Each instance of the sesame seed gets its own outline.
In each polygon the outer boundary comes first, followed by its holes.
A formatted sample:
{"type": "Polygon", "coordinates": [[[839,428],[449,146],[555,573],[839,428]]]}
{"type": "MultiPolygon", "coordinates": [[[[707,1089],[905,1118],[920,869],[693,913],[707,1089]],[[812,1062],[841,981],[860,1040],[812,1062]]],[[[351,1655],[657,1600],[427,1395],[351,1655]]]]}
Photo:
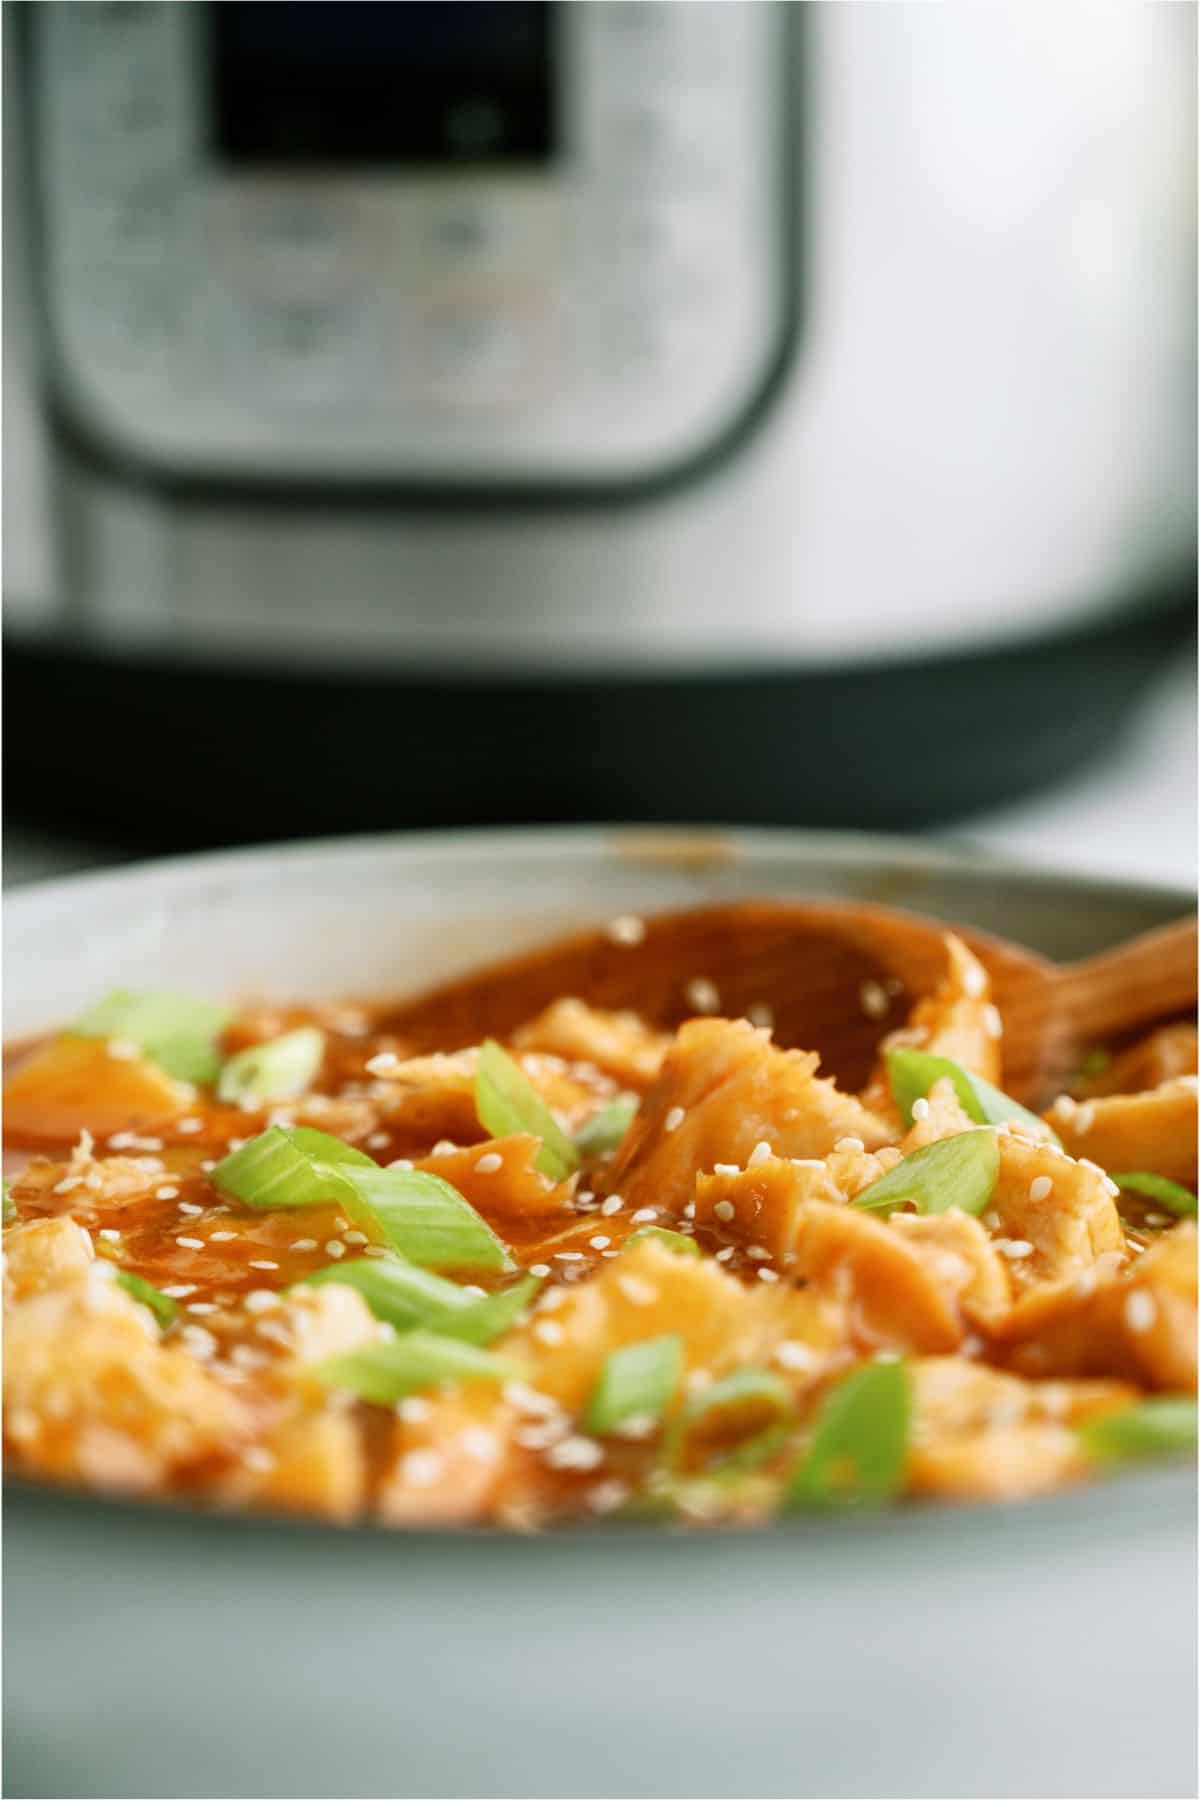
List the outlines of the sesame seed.
{"type": "Polygon", "coordinates": [[[685,993],[688,1005],[700,1014],[716,1014],[720,1005],[719,991],[712,981],[704,977],[694,977],[686,986],[685,993]]]}
{"type": "Polygon", "coordinates": [[[411,1159],[403,1158],[399,1158],[391,1161],[386,1165],[389,1170],[394,1170],[402,1172],[411,1172],[415,1165],[411,1159]]]}
{"type": "Polygon", "coordinates": [[[1098,1285],[1098,1271],[1094,1268],[1089,1268],[1081,1272],[1074,1283],[1074,1290],[1080,1297],[1085,1297],[1093,1293],[1098,1285]]]}
{"type": "Polygon", "coordinates": [[[470,1283],[463,1285],[463,1293],[475,1298],[481,1299],[486,1297],[486,1290],[477,1284],[470,1283]]]}
{"type": "Polygon", "coordinates": [[[214,1303],[202,1302],[190,1302],[187,1307],[188,1312],[199,1315],[202,1314],[206,1315],[214,1313],[218,1310],[214,1303]]]}
{"type": "Polygon", "coordinates": [[[1003,1023],[1001,1015],[995,1004],[989,1002],[982,1010],[982,1019],[984,1030],[987,1036],[994,1039],[999,1039],[1003,1033],[1003,1023]]]}
{"type": "Polygon", "coordinates": [[[246,1294],[243,1301],[244,1310],[253,1313],[262,1313],[277,1307],[281,1304],[279,1296],[274,1291],[263,1289],[255,1289],[246,1294]]]}
{"type": "Polygon", "coordinates": [[[725,1200],[716,1201],[713,1209],[715,1217],[724,1222],[728,1222],[734,1218],[736,1210],[732,1202],[725,1200]]]}
{"type": "Polygon", "coordinates": [[[495,1434],[480,1426],[468,1426],[460,1434],[459,1441],[466,1454],[475,1460],[488,1465],[496,1463],[500,1459],[501,1447],[495,1434]]]}
{"type": "Polygon", "coordinates": [[[567,1301],[569,1296],[565,1287],[556,1287],[547,1290],[539,1296],[536,1304],[539,1312],[547,1312],[556,1310],[567,1301]]]}
{"type": "Polygon", "coordinates": [[[568,1262],[584,1261],[583,1252],[559,1252],[554,1254],[555,1259],[568,1262]]]}
{"type": "Polygon", "coordinates": [[[621,1211],[624,1204],[622,1197],[618,1193],[605,1198],[600,1208],[601,1215],[610,1217],[621,1211]]]}
{"type": "Polygon", "coordinates": [[[634,1305],[652,1305],[658,1296],[658,1290],[651,1284],[635,1276],[625,1274],[617,1277],[617,1285],[624,1296],[634,1305]]]}
{"type": "Polygon", "coordinates": [[[915,1122],[922,1122],[930,1117],[930,1104],[928,1098],[920,1097],[913,1102],[912,1109],[912,1117],[915,1122]]]}
{"type": "Polygon", "coordinates": [[[433,1409],[429,1399],[416,1395],[406,1397],[397,1402],[394,1411],[403,1423],[418,1424],[428,1421],[432,1416],[433,1409]]]}
{"type": "Polygon", "coordinates": [[[1086,1103],[1075,1108],[1072,1120],[1072,1128],[1079,1135],[1087,1134],[1091,1130],[1094,1123],[1095,1109],[1093,1103],[1086,1103]]]}
{"type": "Polygon", "coordinates": [[[177,1204],[177,1210],[182,1214],[186,1216],[198,1216],[202,1215],[205,1209],[201,1205],[180,1200],[177,1204]]]}
{"type": "Polygon", "coordinates": [[[341,1259],[345,1254],[345,1245],[336,1239],[327,1240],[324,1246],[325,1253],[335,1260],[341,1259]]]}
{"type": "Polygon", "coordinates": [[[111,1242],[119,1242],[121,1238],[121,1231],[115,1228],[103,1228],[98,1231],[97,1235],[102,1239],[111,1242]]]}
{"type": "Polygon", "coordinates": [[[553,1320],[541,1320],[533,1326],[533,1335],[542,1343],[552,1347],[562,1343],[564,1334],[562,1325],[553,1320]]]}
{"type": "Polygon", "coordinates": [[[716,1252],[715,1260],[719,1262],[725,1263],[731,1260],[735,1254],[735,1250],[734,1246],[727,1246],[716,1252]]]}
{"type": "MultiPolygon", "coordinates": [[[[177,1186],[165,1185],[155,1190],[155,1197],[164,1200],[174,1199],[178,1197],[179,1189],[177,1186]]],[[[202,1209],[196,1208],[197,1212],[202,1209]]]]}
{"type": "Polygon", "coordinates": [[[348,1245],[357,1247],[367,1244],[368,1240],[365,1234],[356,1230],[346,1230],[342,1235],[344,1242],[348,1245]]]}
{"type": "Polygon", "coordinates": [[[779,1278],[777,1271],[764,1267],[760,1267],[757,1271],[758,1279],[765,1282],[776,1282],[779,1278]]]}
{"type": "Polygon", "coordinates": [[[643,1207],[634,1212],[630,1221],[635,1224],[641,1224],[653,1222],[658,1217],[659,1209],[654,1207],[643,1207]]]}
{"type": "Polygon", "coordinates": [[[241,1459],[245,1467],[256,1473],[267,1473],[275,1467],[275,1458],[269,1450],[262,1446],[249,1446],[242,1451],[241,1459]]]}
{"type": "Polygon", "coordinates": [[[642,919],[634,915],[621,915],[611,919],[604,931],[611,942],[622,946],[633,947],[642,943],[646,935],[646,927],[642,919]]]}
{"type": "Polygon", "coordinates": [[[1153,1328],[1158,1316],[1158,1308],[1154,1295],[1146,1288],[1136,1288],[1128,1294],[1124,1303],[1124,1319],[1129,1328],[1136,1333],[1144,1333],[1153,1328]]]}
{"type": "Polygon", "coordinates": [[[885,990],[879,982],[874,980],[864,980],[860,986],[859,994],[862,1011],[867,1017],[880,1018],[887,1012],[889,1005],[889,998],[885,990]]]}
{"type": "Polygon", "coordinates": [[[489,1152],[478,1158],[474,1165],[475,1173],[486,1174],[495,1172],[503,1168],[503,1159],[501,1155],[495,1152],[489,1152]]]}
{"type": "Polygon", "coordinates": [[[747,1167],[758,1166],[765,1162],[774,1158],[774,1152],[770,1142],[761,1139],[755,1146],[748,1159],[747,1167]]]}
{"type": "Polygon", "coordinates": [[[978,963],[971,961],[962,972],[962,985],[964,994],[970,998],[980,998],[984,993],[987,986],[987,978],[984,970],[978,963]]]}
{"type": "Polygon", "coordinates": [[[1055,1115],[1063,1119],[1070,1119],[1074,1114],[1077,1108],[1077,1102],[1070,1095],[1063,1093],[1056,1098],[1051,1109],[1055,1115]]]}
{"type": "Polygon", "coordinates": [[[1047,1199],[1053,1191],[1053,1182],[1051,1178],[1044,1175],[1039,1175],[1031,1183],[1029,1189],[1029,1197],[1031,1201],[1037,1202],[1047,1199]]]}
{"type": "Polygon", "coordinates": [[[444,1471],[444,1459],[438,1452],[426,1449],[409,1451],[403,1458],[400,1465],[402,1478],[407,1484],[417,1487],[433,1486],[441,1477],[444,1471]]]}
{"type": "Polygon", "coordinates": [[[617,1510],[628,1500],[631,1491],[625,1482],[615,1478],[599,1483],[585,1495],[585,1502],[589,1509],[598,1514],[604,1514],[617,1510]]]}
{"type": "Polygon", "coordinates": [[[216,1338],[202,1326],[186,1325],[180,1331],[181,1341],[186,1349],[199,1360],[207,1360],[215,1354],[218,1346],[216,1338]]]}
{"type": "Polygon", "coordinates": [[[238,1234],[232,1231],[222,1230],[210,1234],[210,1242],[224,1242],[234,1240],[238,1234]]]}
{"type": "Polygon", "coordinates": [[[169,1298],[184,1298],[196,1292],[196,1284],[182,1283],[163,1287],[161,1291],[169,1298]]]}
{"type": "Polygon", "coordinates": [[[811,1369],[818,1360],[816,1351],[807,1344],[794,1341],[785,1341],[776,1346],[773,1357],[782,1367],[798,1371],[811,1369]]]}
{"type": "Polygon", "coordinates": [[[106,1042],[106,1053],[111,1059],[130,1061],[139,1059],[141,1053],[139,1045],[133,1040],[118,1038],[112,1038],[106,1042]]]}
{"type": "Polygon", "coordinates": [[[529,1273],[542,1278],[549,1276],[551,1272],[550,1266],[545,1263],[538,1263],[530,1266],[529,1273]]]}
{"type": "Polygon", "coordinates": [[[596,1235],[589,1239],[589,1246],[595,1249],[600,1250],[608,1248],[611,1242],[610,1238],[604,1235],[596,1235]]]}
{"type": "Polygon", "coordinates": [[[251,1260],[248,1265],[249,1267],[257,1270],[270,1271],[278,1270],[279,1266],[278,1262],[267,1259],[262,1259],[258,1260],[251,1260]]]}
{"type": "Polygon", "coordinates": [[[175,1243],[181,1247],[191,1249],[201,1250],[205,1247],[203,1240],[191,1237],[179,1236],[175,1238],[175,1243]]]}
{"type": "Polygon", "coordinates": [[[239,1369],[251,1370],[261,1368],[268,1360],[265,1353],[250,1345],[238,1344],[233,1347],[229,1353],[230,1359],[239,1369]]]}
{"type": "Polygon", "coordinates": [[[567,1436],[547,1449],[545,1459],[550,1467],[560,1469],[588,1470],[596,1467],[604,1460],[604,1452],[601,1446],[590,1439],[578,1436],[567,1436]]]}
{"type": "Polygon", "coordinates": [[[434,1157],[442,1157],[456,1153],[458,1146],[453,1140],[443,1139],[436,1142],[430,1154],[434,1157]]]}
{"type": "Polygon", "coordinates": [[[637,1441],[647,1438],[655,1432],[658,1422],[654,1414],[642,1413],[629,1416],[614,1427],[612,1434],[631,1441],[637,1441]]]}
{"type": "Polygon", "coordinates": [[[398,1072],[401,1066],[399,1058],[393,1052],[385,1051],[372,1056],[365,1064],[366,1071],[375,1076],[385,1076],[398,1072]]]}
{"type": "Polygon", "coordinates": [[[1014,1239],[996,1239],[996,1247],[999,1253],[1011,1260],[1021,1260],[1034,1255],[1034,1247],[1032,1243],[1026,1240],[1014,1239]]]}
{"type": "Polygon", "coordinates": [[[176,1131],[182,1134],[195,1134],[203,1129],[203,1120],[199,1118],[189,1117],[177,1121],[175,1127],[176,1131]]]}
{"type": "Polygon", "coordinates": [[[765,1002],[755,1002],[747,1008],[746,1017],[756,1028],[770,1030],[774,1027],[775,1018],[773,1008],[765,1002]]]}
{"type": "Polygon", "coordinates": [[[1163,1227],[1172,1223],[1171,1216],[1158,1212],[1146,1212],[1144,1216],[1144,1222],[1148,1227],[1157,1228],[1163,1227]]]}
{"type": "Polygon", "coordinates": [[[751,1260],[760,1261],[765,1261],[770,1259],[770,1251],[761,1245],[755,1244],[748,1247],[746,1253],[751,1260]]]}
{"type": "Polygon", "coordinates": [[[558,1402],[551,1397],[519,1381],[511,1381],[502,1386],[502,1397],[517,1410],[528,1415],[538,1417],[552,1417],[560,1411],[558,1402]]]}
{"type": "Polygon", "coordinates": [[[364,1248],[363,1253],[365,1257],[376,1259],[387,1257],[390,1253],[388,1249],[384,1246],[368,1243],[364,1248]]]}
{"type": "Polygon", "coordinates": [[[386,1148],[389,1142],[389,1133],[381,1130],[371,1133],[366,1140],[367,1149],[381,1149],[386,1148]]]}
{"type": "Polygon", "coordinates": [[[1177,1078],[1175,1085],[1180,1088],[1195,1092],[1200,1085],[1200,1077],[1195,1073],[1185,1073],[1177,1078]]]}
{"type": "Polygon", "coordinates": [[[673,1133],[683,1122],[686,1115],[685,1109],[679,1106],[673,1106],[668,1112],[664,1120],[664,1132],[673,1133]]]}
{"type": "Polygon", "coordinates": [[[835,1151],[844,1152],[862,1152],[866,1149],[863,1140],[856,1136],[848,1136],[838,1139],[834,1146],[835,1151]]]}

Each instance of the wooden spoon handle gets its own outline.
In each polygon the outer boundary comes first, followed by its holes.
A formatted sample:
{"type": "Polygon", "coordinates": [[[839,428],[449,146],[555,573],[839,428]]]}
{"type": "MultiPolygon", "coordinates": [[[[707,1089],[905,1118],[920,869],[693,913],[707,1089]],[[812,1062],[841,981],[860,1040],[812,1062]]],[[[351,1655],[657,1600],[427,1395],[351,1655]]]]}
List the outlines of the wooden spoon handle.
{"type": "Polygon", "coordinates": [[[1087,1045],[1182,1012],[1195,1011],[1197,1000],[1197,921],[1194,916],[1177,921],[1082,962],[1063,966],[1053,982],[1053,1005],[1059,1009],[1076,1044],[1087,1045]]]}

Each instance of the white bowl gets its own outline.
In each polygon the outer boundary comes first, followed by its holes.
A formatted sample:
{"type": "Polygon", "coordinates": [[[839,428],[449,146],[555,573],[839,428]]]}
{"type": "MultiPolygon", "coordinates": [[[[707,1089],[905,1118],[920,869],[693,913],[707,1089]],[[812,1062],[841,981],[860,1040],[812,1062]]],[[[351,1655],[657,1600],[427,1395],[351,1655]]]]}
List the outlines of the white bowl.
{"type": "MultiPolygon", "coordinates": [[[[799,1522],[739,1535],[596,1527],[543,1538],[350,1530],[211,1516],[12,1485],[5,1502],[6,1792],[16,1795],[373,1796],[1160,1796],[1195,1792],[1195,1486],[1189,1470],[1137,1475],[1031,1504],[799,1522]]],[[[190,859],[23,889],[7,901],[7,1036],[53,1027],[111,985],[172,984],[211,994],[397,994],[573,923],[740,895],[816,893],[882,900],[989,927],[1059,957],[1085,954],[1188,909],[1189,896],[1019,871],[979,858],[880,840],[765,832],[496,832],[352,841],[190,859]]]]}

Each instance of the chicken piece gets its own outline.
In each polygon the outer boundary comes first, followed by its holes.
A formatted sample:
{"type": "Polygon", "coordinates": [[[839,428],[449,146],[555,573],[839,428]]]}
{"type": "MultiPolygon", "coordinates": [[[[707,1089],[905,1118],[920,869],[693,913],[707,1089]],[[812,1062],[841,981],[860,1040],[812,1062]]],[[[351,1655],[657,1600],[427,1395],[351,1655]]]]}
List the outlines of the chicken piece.
{"type": "Polygon", "coordinates": [[[112,1056],[105,1041],[68,1035],[59,1037],[35,1051],[15,1069],[4,1085],[5,1131],[13,1137],[40,1142],[64,1142],[76,1139],[85,1128],[99,1138],[126,1131],[151,1132],[166,1125],[185,1112],[194,1101],[194,1090],[144,1059],[112,1056]]]}
{"type": "Polygon", "coordinates": [[[900,1347],[928,1353],[952,1350],[961,1342],[967,1328],[958,1301],[972,1284],[972,1266],[958,1257],[948,1269],[945,1247],[921,1241],[864,1211],[814,1200],[802,1207],[794,1247],[796,1276],[845,1308],[852,1334],[859,1344],[875,1347],[900,1347]]]}
{"type": "Polygon", "coordinates": [[[573,1192],[567,1184],[558,1184],[535,1168],[535,1160],[541,1149],[540,1139],[527,1134],[517,1134],[426,1158],[415,1166],[447,1181],[489,1220],[517,1218],[546,1220],[549,1226],[558,1214],[568,1215],[573,1192]],[[491,1166],[493,1156],[501,1159],[498,1167],[491,1166]]]}
{"type": "Polygon", "coordinates": [[[1069,1152],[1114,1172],[1152,1171],[1195,1190],[1197,1175],[1197,1083],[1195,1075],[1183,1075],[1146,1092],[1113,1095],[1076,1104],[1063,1095],[1046,1116],[1069,1152]]]}
{"type": "Polygon", "coordinates": [[[69,1217],[34,1219],[11,1227],[4,1239],[5,1298],[19,1300],[59,1285],[66,1279],[84,1272],[95,1257],[92,1242],[88,1233],[69,1217]]]}
{"type": "Polygon", "coordinates": [[[366,1499],[367,1461],[361,1425],[348,1411],[307,1408],[282,1419],[239,1467],[218,1485],[222,1501],[236,1506],[251,1503],[270,1509],[318,1517],[343,1524],[361,1514],[366,1499]]]}
{"type": "Polygon", "coordinates": [[[365,1300],[352,1286],[332,1282],[313,1286],[299,1286],[291,1289],[272,1315],[272,1341],[285,1349],[286,1355],[276,1368],[281,1375],[300,1374],[303,1370],[330,1357],[347,1354],[374,1340],[380,1330],[365,1300]]]}
{"type": "Polygon", "coordinates": [[[82,1479],[91,1485],[142,1491],[163,1488],[174,1472],[224,1450],[246,1433],[248,1421],[242,1402],[185,1352],[162,1343],[151,1315],[117,1284],[108,1265],[96,1263],[51,1288],[12,1305],[7,1312],[3,1377],[6,1435],[22,1466],[55,1479],[82,1479]]]}
{"type": "Polygon", "coordinates": [[[945,1289],[953,1293],[961,1313],[968,1323],[981,1326],[1005,1316],[1012,1302],[1012,1286],[1007,1267],[980,1221],[955,1208],[939,1214],[920,1215],[898,1211],[889,1218],[889,1227],[916,1248],[945,1289]]]}
{"type": "Polygon", "coordinates": [[[928,1109],[923,1118],[915,1119],[900,1143],[901,1154],[906,1156],[932,1143],[974,1128],[978,1122],[968,1116],[949,1077],[944,1077],[934,1082],[927,1096],[928,1109]]]}
{"type": "Polygon", "coordinates": [[[594,1008],[577,998],[566,998],[556,1001],[514,1033],[512,1041],[515,1050],[547,1052],[573,1063],[591,1064],[611,1077],[622,1087],[641,1093],[657,1078],[671,1042],[670,1036],[652,1028],[631,1011],[612,1012],[594,1008]]]}
{"type": "Polygon", "coordinates": [[[515,1441],[523,1416],[492,1384],[475,1382],[424,1398],[396,1425],[375,1506],[381,1519],[390,1525],[461,1524],[490,1517],[507,1501],[529,1503],[538,1488],[531,1457],[515,1441]]]}
{"type": "Polygon", "coordinates": [[[912,1492],[964,1499],[1018,1498],[1049,1491],[1086,1476],[1090,1469],[1073,1426],[1136,1401],[1138,1390],[1116,1382],[1027,1382],[960,1358],[925,1358],[910,1364],[913,1404],[913,1424],[908,1486],[912,1492]]]}
{"type": "MultiPolygon", "coordinates": [[[[947,956],[947,973],[933,994],[916,1003],[906,1024],[886,1039],[883,1048],[905,1045],[954,1060],[962,1067],[996,1085],[1000,1076],[1000,1020],[991,999],[990,981],[986,969],[958,937],[948,932],[944,939],[947,956]]],[[[882,1056],[863,1095],[864,1104],[884,1117],[894,1117],[896,1112],[882,1056]]]]}
{"type": "Polygon", "coordinates": [[[766,1141],[777,1158],[823,1159],[841,1138],[855,1138],[868,1150],[887,1142],[888,1130],[853,1097],[840,1092],[832,1080],[817,1078],[818,1058],[812,1053],[775,1049],[766,1032],[742,1020],[703,1019],[687,1022],[678,1031],[659,1078],[646,1097],[605,1180],[609,1191],[619,1191],[633,1209],[650,1203],[678,1213],[692,1198],[696,1172],[711,1172],[717,1164],[745,1166],[758,1143],[766,1141]]]}
{"type": "MultiPolygon", "coordinates": [[[[456,1144],[478,1145],[487,1139],[487,1130],[479,1121],[474,1100],[478,1048],[451,1053],[438,1053],[400,1063],[378,1076],[370,1092],[382,1126],[417,1143],[431,1146],[440,1139],[456,1144]]],[[[598,1073],[587,1077],[583,1071],[569,1072],[560,1058],[530,1052],[515,1058],[567,1131],[573,1130],[596,1106],[597,1098],[611,1098],[612,1084],[598,1073]]]]}
{"type": "Polygon", "coordinates": [[[1154,1088],[1188,1074],[1196,1075],[1199,1065],[1197,1028],[1194,1022],[1186,1021],[1160,1027],[1116,1055],[1108,1065],[1093,1076],[1082,1079],[1075,1087],[1076,1097],[1089,1099],[1118,1094],[1132,1094],[1154,1088]]]}
{"type": "Polygon", "coordinates": [[[1125,1255],[1125,1237],[1115,1204],[1113,1185],[1101,1170],[1009,1130],[998,1132],[999,1174],[987,1221],[995,1220],[1002,1234],[1018,1285],[1061,1279],[1089,1268],[1104,1254],[1125,1255]]]}
{"type": "Polygon", "coordinates": [[[1163,1391],[1194,1392],[1197,1378],[1196,1317],[1197,1293],[1196,1226],[1189,1222],[1178,1225],[1122,1272],[1116,1257],[1105,1257],[1100,1266],[1070,1280],[1034,1288],[1018,1302],[996,1330],[996,1350],[1012,1367],[1036,1375],[1111,1375],[1163,1391]]]}
{"type": "Polygon", "coordinates": [[[703,1369],[718,1376],[744,1365],[770,1363],[782,1343],[790,1344],[785,1371],[790,1378],[807,1382],[846,1359],[846,1338],[841,1307],[829,1299],[780,1284],[746,1287],[711,1260],[681,1256],[651,1239],[631,1245],[588,1282],[575,1286],[550,1315],[557,1329],[551,1346],[545,1343],[538,1318],[503,1339],[503,1353],[530,1365],[530,1385],[569,1412],[578,1412],[588,1399],[608,1354],[622,1346],[675,1332],[682,1335],[686,1370],[703,1369]]]}
{"type": "Polygon", "coordinates": [[[736,1171],[696,1175],[694,1217],[697,1226],[717,1230],[766,1248],[777,1261],[791,1259],[804,1205],[813,1198],[836,1204],[846,1200],[824,1160],[798,1162],[773,1158],[736,1171]]]}
{"type": "Polygon", "coordinates": [[[35,1162],[22,1171],[15,1186],[17,1193],[35,1195],[44,1200],[48,1195],[66,1212],[98,1206],[109,1208],[147,1200],[164,1178],[164,1165],[158,1156],[135,1157],[121,1156],[93,1157],[89,1149],[75,1154],[70,1162],[35,1162]]]}

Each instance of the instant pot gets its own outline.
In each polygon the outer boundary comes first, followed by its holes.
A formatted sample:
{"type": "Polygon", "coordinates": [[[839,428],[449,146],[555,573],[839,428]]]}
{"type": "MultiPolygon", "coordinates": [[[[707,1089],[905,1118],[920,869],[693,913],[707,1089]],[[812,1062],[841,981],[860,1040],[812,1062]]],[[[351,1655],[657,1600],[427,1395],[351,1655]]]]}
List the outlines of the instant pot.
{"type": "Polygon", "coordinates": [[[1195,552],[1194,7],[716,3],[416,4],[59,4],[7,7],[6,424],[9,787],[22,811],[157,844],[407,824],[625,816],[917,826],[1015,797],[1072,769],[1102,745],[1191,628],[1195,552]]]}

